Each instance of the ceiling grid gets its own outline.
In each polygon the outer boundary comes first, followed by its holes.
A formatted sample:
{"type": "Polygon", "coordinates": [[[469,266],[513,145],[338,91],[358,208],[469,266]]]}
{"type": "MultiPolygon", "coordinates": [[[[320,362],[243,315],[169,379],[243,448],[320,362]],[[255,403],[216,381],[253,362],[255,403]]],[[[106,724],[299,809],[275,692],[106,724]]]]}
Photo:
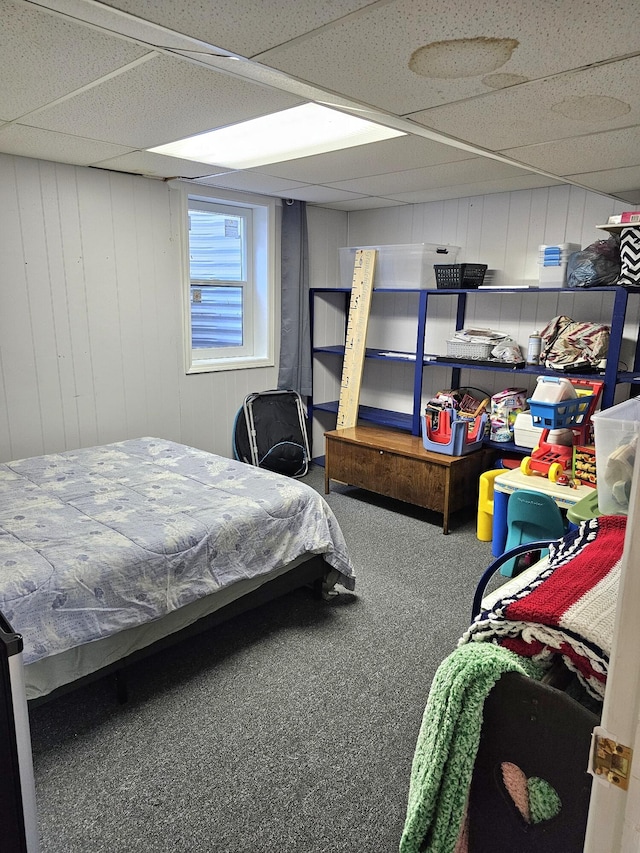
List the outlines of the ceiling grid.
{"type": "Polygon", "coordinates": [[[0,152],[162,178],[185,177],[211,185],[287,196],[342,210],[374,208],[572,183],[635,205],[640,199],[640,2],[625,0],[606,5],[600,0],[523,4],[518,0],[452,0],[445,7],[433,0],[330,0],[322,5],[310,0],[246,0],[217,0],[213,16],[209,4],[170,0],[1,0],[3,19],[0,41],[0,152]],[[406,137],[239,171],[152,153],[145,149],[291,107],[312,100],[403,130],[406,137]]]}

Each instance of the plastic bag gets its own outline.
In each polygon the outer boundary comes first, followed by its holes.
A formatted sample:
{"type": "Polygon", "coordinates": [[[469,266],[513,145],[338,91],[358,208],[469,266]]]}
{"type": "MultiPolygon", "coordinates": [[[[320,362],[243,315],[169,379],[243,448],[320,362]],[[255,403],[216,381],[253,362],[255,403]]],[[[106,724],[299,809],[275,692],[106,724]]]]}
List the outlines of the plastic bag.
{"type": "Polygon", "coordinates": [[[492,350],[491,355],[495,358],[502,362],[509,363],[520,363],[524,360],[519,346],[516,341],[509,337],[500,341],[492,350]]]}
{"type": "Polygon", "coordinates": [[[583,287],[610,286],[616,284],[621,272],[620,241],[619,235],[612,234],[607,240],[600,240],[593,243],[581,251],[570,254],[567,263],[567,287],[583,287]]]}
{"type": "Polygon", "coordinates": [[[508,388],[493,395],[491,399],[490,426],[490,437],[492,441],[503,442],[510,442],[514,440],[514,427],[517,414],[527,409],[527,390],[523,388],[508,388]]]}

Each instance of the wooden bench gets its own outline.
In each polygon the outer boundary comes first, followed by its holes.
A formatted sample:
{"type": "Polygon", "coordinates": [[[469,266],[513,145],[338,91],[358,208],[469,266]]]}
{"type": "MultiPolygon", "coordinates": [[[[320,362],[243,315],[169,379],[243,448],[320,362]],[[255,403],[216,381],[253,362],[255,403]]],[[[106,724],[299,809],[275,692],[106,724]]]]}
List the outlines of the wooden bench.
{"type": "Polygon", "coordinates": [[[451,456],[425,450],[421,438],[402,432],[374,426],[359,426],[325,433],[325,493],[329,493],[332,479],[443,514],[443,534],[449,533],[449,514],[477,503],[479,475],[487,468],[489,451],[482,449],[463,456],[451,456]]]}

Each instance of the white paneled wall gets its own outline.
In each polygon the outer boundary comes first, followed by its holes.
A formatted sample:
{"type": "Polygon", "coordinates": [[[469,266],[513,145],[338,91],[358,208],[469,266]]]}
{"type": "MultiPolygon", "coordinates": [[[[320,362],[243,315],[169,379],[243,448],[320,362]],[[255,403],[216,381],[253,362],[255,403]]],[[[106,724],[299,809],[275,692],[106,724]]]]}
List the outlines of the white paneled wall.
{"type": "Polygon", "coordinates": [[[277,368],[190,375],[184,374],[179,223],[167,183],[121,174],[0,155],[0,461],[147,435],[157,435],[230,456],[232,421],[247,392],[276,387],[277,368]]]}
{"type": "Polygon", "coordinates": [[[557,186],[548,188],[512,192],[366,211],[354,211],[349,214],[348,246],[363,245],[409,243],[448,243],[462,247],[460,261],[487,263],[494,275],[492,282],[498,284],[522,284],[537,282],[537,251],[540,244],[575,242],[585,246],[608,235],[595,227],[605,221],[610,214],[624,210],[627,206],[608,197],[569,186],[557,186]]]}
{"type": "MultiPolygon", "coordinates": [[[[545,188],[349,213],[347,242],[334,244],[335,254],[341,245],[360,246],[414,243],[446,243],[462,247],[458,260],[488,264],[487,282],[498,286],[538,284],[538,245],[571,242],[586,246],[609,235],[595,226],[606,222],[609,215],[630,207],[610,198],[571,186],[545,188]]],[[[474,295],[468,298],[467,325],[497,329],[513,336],[526,354],[527,337],[560,313],[576,319],[609,322],[613,295],[569,290],[562,295],[542,292],[538,294],[474,295]]],[[[411,350],[415,336],[415,296],[380,294],[374,301],[369,328],[368,345],[411,350]]],[[[411,411],[411,366],[366,362],[361,402],[402,411],[411,411]]],[[[454,298],[440,297],[431,300],[425,350],[434,353],[446,352],[446,339],[455,327],[454,298]]],[[[531,378],[523,383],[516,374],[462,370],[461,384],[482,388],[492,393],[502,388],[522,384],[531,389],[531,378]]],[[[318,382],[314,396],[319,402],[337,398],[340,391],[326,356],[324,363],[316,360],[318,382]]],[[[638,325],[638,301],[631,299],[621,356],[630,368],[638,325]]],[[[332,310],[326,318],[321,311],[316,322],[316,332],[323,343],[338,343],[341,321],[332,310]]],[[[424,374],[425,399],[451,383],[450,370],[429,367],[424,374]]],[[[326,417],[314,430],[315,453],[321,446],[321,430],[333,427],[326,417]]],[[[317,286],[332,286],[340,282],[319,276],[311,281],[317,286]]]]}
{"type": "Polygon", "coordinates": [[[311,285],[316,286],[336,286],[339,282],[339,260],[338,247],[348,246],[348,216],[346,212],[308,206],[307,211],[309,250],[309,270],[311,285]]]}
{"type": "MultiPolygon", "coordinates": [[[[231,456],[231,431],[236,412],[248,392],[277,387],[277,367],[186,376],[183,360],[179,219],[170,188],[162,181],[0,154],[0,461],[143,435],[158,435],[231,456]]],[[[313,286],[339,285],[338,247],[349,245],[444,242],[462,246],[461,260],[489,263],[495,284],[520,283],[536,279],[539,243],[576,242],[585,245],[606,235],[595,226],[626,206],[600,195],[567,186],[349,213],[313,207],[308,208],[310,277],[313,286]]],[[[607,319],[607,294],[492,297],[494,302],[470,297],[469,318],[473,323],[505,329],[524,345],[530,332],[561,311],[580,319],[607,319]]],[[[411,382],[403,365],[370,365],[365,372],[362,402],[409,411],[411,382]]],[[[400,348],[414,333],[412,297],[390,294],[372,313],[371,334],[383,347],[400,348]]],[[[324,343],[339,343],[345,321],[335,302],[318,313],[315,332],[324,343]]],[[[450,299],[439,301],[428,331],[428,348],[440,349],[454,322],[450,299]]],[[[318,399],[337,399],[335,361],[316,359],[315,390],[318,399]]],[[[449,384],[449,372],[441,368],[426,371],[425,395],[449,384]]],[[[330,415],[313,430],[316,449],[322,446],[322,430],[333,427],[330,415]]],[[[635,312],[625,334],[627,354],[639,322],[635,312]]],[[[478,385],[479,373],[468,371],[462,375],[463,384],[478,385]]],[[[511,375],[490,376],[504,387],[511,375]]]]}

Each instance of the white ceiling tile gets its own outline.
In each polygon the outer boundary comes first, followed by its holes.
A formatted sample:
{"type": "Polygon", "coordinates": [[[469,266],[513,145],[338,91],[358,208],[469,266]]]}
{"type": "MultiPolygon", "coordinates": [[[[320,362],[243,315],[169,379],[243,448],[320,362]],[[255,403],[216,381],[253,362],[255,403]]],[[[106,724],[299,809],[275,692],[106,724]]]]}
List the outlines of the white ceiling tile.
{"type": "Polygon", "coordinates": [[[629,82],[640,78],[640,55],[630,59],[566,74],[554,78],[512,87],[461,103],[449,104],[413,114],[410,119],[431,128],[470,141],[485,148],[496,151],[523,145],[592,133],[614,128],[623,128],[640,122],[640,89],[629,82]]]}
{"type": "MultiPolygon", "coordinates": [[[[101,168],[165,178],[194,178],[205,175],[210,175],[213,167],[209,164],[205,164],[181,159],[145,151],[136,151],[116,157],[94,161],[90,164],[101,168]]],[[[225,172],[230,170],[220,168],[219,172],[225,172]]]]}
{"type": "Polygon", "coordinates": [[[204,177],[196,182],[204,185],[229,189],[262,193],[269,195],[286,193],[301,186],[299,182],[294,182],[281,178],[276,178],[265,175],[257,175],[244,171],[231,171],[226,174],[204,177]]]}
{"type": "Polygon", "coordinates": [[[640,205],[640,188],[633,190],[617,191],[614,195],[615,198],[634,205],[640,205]]]}
{"type": "Polygon", "coordinates": [[[640,195],[640,165],[630,167],[616,168],[595,172],[577,173],[566,176],[570,180],[598,191],[616,195],[623,193],[630,188],[637,188],[631,192],[636,196],[640,195]]]}
{"type": "Polygon", "coordinates": [[[361,197],[356,193],[352,193],[331,187],[323,186],[306,186],[295,189],[291,189],[287,191],[287,197],[293,199],[319,203],[328,203],[353,200],[361,197]]]}
{"type": "Polygon", "coordinates": [[[335,183],[332,186],[358,193],[397,198],[399,193],[409,192],[422,189],[432,189],[458,183],[486,182],[492,180],[527,174],[526,170],[493,160],[476,157],[454,163],[437,165],[419,169],[400,171],[335,183]]]}
{"type": "Polygon", "coordinates": [[[372,6],[360,15],[326,27],[260,55],[258,59],[289,74],[401,115],[491,91],[499,79],[494,75],[512,75],[532,81],[570,69],[590,65],[611,57],[636,53],[640,47],[640,4],[635,0],[617,0],[615,7],[603,7],[601,0],[578,0],[571,2],[522,3],[511,0],[451,0],[445,5],[435,0],[397,0],[393,3],[372,6]],[[421,76],[408,68],[413,52],[426,45],[449,40],[466,40],[461,44],[453,44],[441,73],[449,76],[421,76]],[[507,61],[493,69],[490,62],[476,66],[471,62],[479,56],[491,60],[493,47],[497,57],[502,43],[485,40],[515,40],[516,46],[507,61]]]}
{"type": "Polygon", "coordinates": [[[416,136],[405,136],[343,150],[261,167],[260,171],[302,180],[313,183],[325,183],[397,171],[399,167],[404,170],[443,163],[452,162],[469,158],[469,153],[456,148],[416,136]]]}
{"type": "Polygon", "coordinates": [[[421,203],[449,199],[461,198],[489,194],[552,186],[563,183],[534,174],[516,177],[475,182],[466,184],[458,183],[453,183],[447,186],[434,189],[415,190],[410,192],[390,194],[390,198],[406,203],[421,203]]]}
{"type": "Polygon", "coordinates": [[[248,57],[322,26],[371,4],[371,0],[330,0],[321,4],[315,0],[269,0],[267,5],[264,0],[243,0],[242,4],[234,0],[216,0],[214,11],[208,3],[170,0],[102,0],[105,4],[225,49],[248,57]]]}
{"type": "Polygon", "coordinates": [[[18,118],[41,106],[93,82],[148,53],[145,48],[87,28],[25,4],[2,0],[2,24],[0,28],[0,116],[7,120],[18,118]]]}
{"type": "Polygon", "coordinates": [[[24,0],[24,2],[46,11],[63,16],[75,23],[82,24],[96,30],[101,30],[107,34],[117,34],[133,42],[161,49],[179,49],[195,41],[185,35],[163,28],[152,22],[122,12],[103,3],[92,0],[24,0]]]}
{"type": "Polygon", "coordinates": [[[220,126],[233,123],[296,105],[300,100],[285,93],[252,84],[182,60],[159,56],[66,101],[39,113],[29,120],[32,125],[63,132],[71,127],[76,135],[111,142],[118,142],[134,148],[147,148],[220,126]]]}
{"type": "Polygon", "coordinates": [[[327,208],[346,211],[365,210],[389,207],[396,207],[404,205],[406,203],[394,200],[369,196],[357,197],[348,201],[336,201],[324,204],[314,203],[314,206],[327,208]]]}
{"type": "Polygon", "coordinates": [[[98,161],[128,153],[131,149],[119,145],[81,138],[16,124],[0,126],[0,151],[4,153],[64,163],[88,166],[98,161]]]}
{"type": "Polygon", "coordinates": [[[593,172],[612,166],[619,167],[640,165],[640,126],[629,128],[533,145],[507,149],[502,153],[516,160],[564,176],[579,172],[593,172]]]}

